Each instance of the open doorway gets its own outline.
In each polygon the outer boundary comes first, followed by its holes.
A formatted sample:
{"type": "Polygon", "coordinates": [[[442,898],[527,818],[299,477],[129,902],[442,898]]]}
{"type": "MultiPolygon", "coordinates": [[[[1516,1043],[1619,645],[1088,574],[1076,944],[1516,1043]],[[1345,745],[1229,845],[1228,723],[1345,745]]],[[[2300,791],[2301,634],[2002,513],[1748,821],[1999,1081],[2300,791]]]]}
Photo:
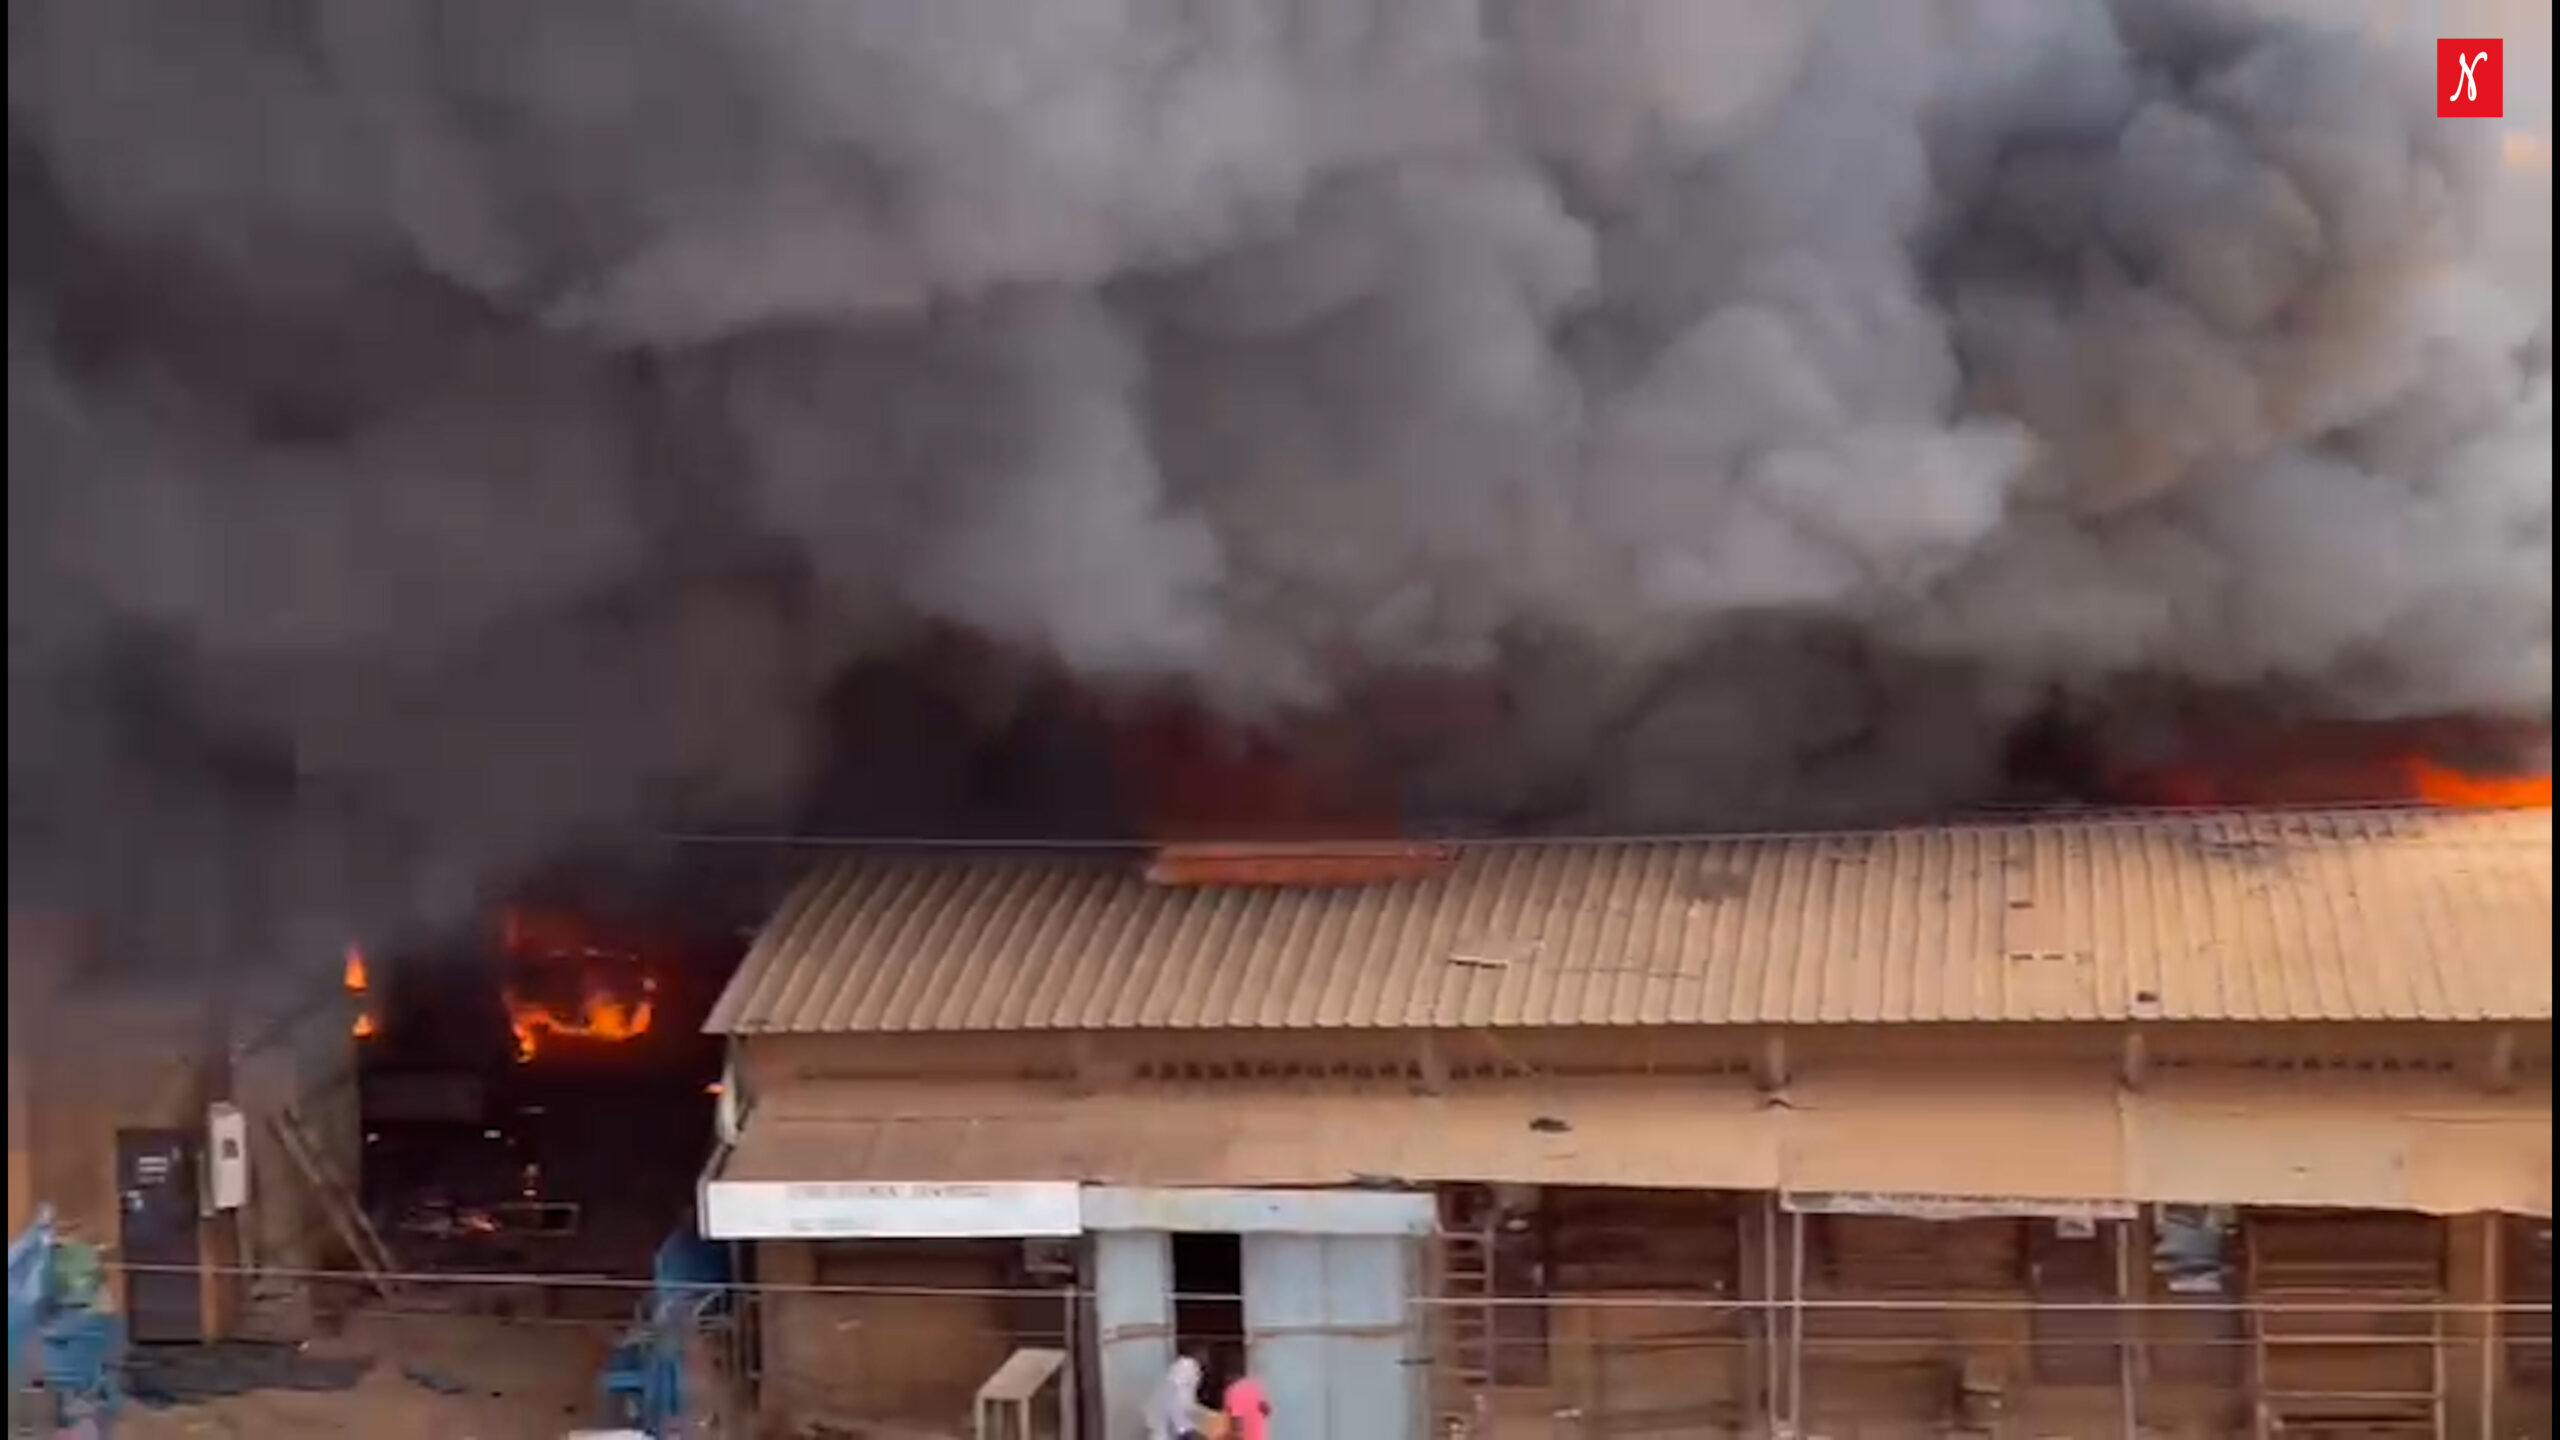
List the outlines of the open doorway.
{"type": "Polygon", "coordinates": [[[1176,1351],[1201,1361],[1204,1374],[1202,1397],[1215,1397],[1244,1361],[1245,1335],[1242,1296],[1242,1244],[1236,1234],[1175,1234],[1170,1239],[1176,1351]]]}

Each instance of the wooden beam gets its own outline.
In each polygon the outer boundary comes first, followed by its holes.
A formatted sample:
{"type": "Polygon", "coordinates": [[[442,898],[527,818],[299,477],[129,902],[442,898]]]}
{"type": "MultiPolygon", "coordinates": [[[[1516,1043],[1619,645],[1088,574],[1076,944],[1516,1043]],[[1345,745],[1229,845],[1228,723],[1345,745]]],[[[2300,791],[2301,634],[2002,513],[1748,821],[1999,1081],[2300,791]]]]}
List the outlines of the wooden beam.
{"type": "Polygon", "coordinates": [[[1785,1089],[1792,1079],[1785,1032],[1773,1029],[1763,1034],[1753,1062],[1753,1076],[1760,1089],[1772,1093],[1785,1089]]]}
{"type": "Polygon", "coordinates": [[[2119,1080],[2123,1088],[2138,1092],[2145,1088],[2150,1070],[2146,1033],[2140,1027],[2127,1027],[2123,1035],[2119,1065],[2119,1080]]]}
{"type": "Polygon", "coordinates": [[[1077,1095],[1087,1095],[1124,1083],[1130,1079],[1135,1067],[1125,1059],[1107,1054],[1099,1043],[1099,1037],[1092,1031],[1076,1031],[1069,1039],[1070,1092],[1077,1095]]]}
{"type": "Polygon", "coordinates": [[[1436,1032],[1424,1031],[1416,1039],[1417,1092],[1425,1095],[1438,1096],[1447,1093],[1450,1077],[1446,1053],[1436,1032]]]}
{"type": "Polygon", "coordinates": [[[2517,1068],[2517,1044],[2515,1032],[2510,1028],[2500,1027],[2491,1037],[2482,1061],[2481,1084],[2492,1093],[2508,1093],[2514,1088],[2517,1068]]]}

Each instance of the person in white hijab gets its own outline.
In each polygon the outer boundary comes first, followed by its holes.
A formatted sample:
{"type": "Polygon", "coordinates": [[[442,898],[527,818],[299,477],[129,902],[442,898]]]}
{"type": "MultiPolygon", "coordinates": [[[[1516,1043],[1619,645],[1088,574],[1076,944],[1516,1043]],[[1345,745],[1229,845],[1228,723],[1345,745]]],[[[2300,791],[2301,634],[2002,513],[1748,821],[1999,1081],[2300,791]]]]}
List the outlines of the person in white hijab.
{"type": "Polygon", "coordinates": [[[1147,1402],[1144,1413],[1147,1440],[1200,1440],[1198,1391],[1203,1377],[1198,1360],[1184,1356],[1176,1359],[1147,1402]]]}

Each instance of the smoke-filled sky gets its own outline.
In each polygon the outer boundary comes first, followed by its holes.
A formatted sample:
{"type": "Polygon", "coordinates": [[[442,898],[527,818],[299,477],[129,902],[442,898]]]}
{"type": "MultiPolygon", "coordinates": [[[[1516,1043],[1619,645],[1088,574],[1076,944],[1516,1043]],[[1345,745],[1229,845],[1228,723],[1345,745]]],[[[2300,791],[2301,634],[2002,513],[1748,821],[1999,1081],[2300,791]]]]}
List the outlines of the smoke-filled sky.
{"type": "Polygon", "coordinates": [[[2265,693],[2325,714],[2548,713],[2552,685],[2547,19],[2509,34],[2511,101],[2540,165],[2491,124],[2435,121],[2422,20],[2327,30],[2195,0],[612,0],[25,0],[10,7],[10,820],[12,901],[115,913],[149,953],[239,955],[452,914],[557,849],[792,797],[823,757],[817,698],[847,665],[952,627],[1100,694],[1174,686],[1246,718],[1338,707],[1394,676],[1461,677],[1501,703],[1397,751],[1408,805],[1523,824],[1743,826],[1893,814],[1981,794],[2005,731],[2046,702],[2168,684],[2265,693]]]}

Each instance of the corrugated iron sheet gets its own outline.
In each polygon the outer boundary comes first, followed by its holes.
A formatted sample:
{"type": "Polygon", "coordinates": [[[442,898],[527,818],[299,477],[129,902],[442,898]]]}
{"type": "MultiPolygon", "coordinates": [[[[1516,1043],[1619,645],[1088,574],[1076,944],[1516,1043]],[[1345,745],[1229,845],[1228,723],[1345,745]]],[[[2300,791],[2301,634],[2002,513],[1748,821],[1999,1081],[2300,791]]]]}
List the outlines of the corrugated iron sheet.
{"type": "Polygon", "coordinates": [[[750,1182],[974,1183],[1045,1180],[1151,1187],[1282,1187],[1467,1181],[1653,1188],[1854,1192],[2037,1199],[2333,1206],[2441,1213],[2551,1213],[2549,1093],[2489,1096],[2428,1076],[2178,1079],[2135,1094],[2095,1076],[2036,1075],[1842,1079],[1792,1089],[1785,1104],[1767,1104],[1748,1087],[1594,1080],[1463,1088],[1443,1097],[1327,1087],[1168,1089],[1074,1097],[1010,1086],[811,1083],[783,1088],[753,1109],[740,1142],[712,1179],[750,1182]]]}
{"type": "Polygon", "coordinates": [[[1171,889],[1146,885],[1125,859],[861,858],[837,862],[802,885],[767,927],[711,1018],[710,1029],[733,1034],[994,1031],[1032,1029],[1423,1027],[2165,1020],[2280,1021],[2549,1019],[2551,1015],[2551,813],[2366,812],[2123,817],[1695,842],[1472,845],[1445,878],[1331,890],[1171,889]]]}

